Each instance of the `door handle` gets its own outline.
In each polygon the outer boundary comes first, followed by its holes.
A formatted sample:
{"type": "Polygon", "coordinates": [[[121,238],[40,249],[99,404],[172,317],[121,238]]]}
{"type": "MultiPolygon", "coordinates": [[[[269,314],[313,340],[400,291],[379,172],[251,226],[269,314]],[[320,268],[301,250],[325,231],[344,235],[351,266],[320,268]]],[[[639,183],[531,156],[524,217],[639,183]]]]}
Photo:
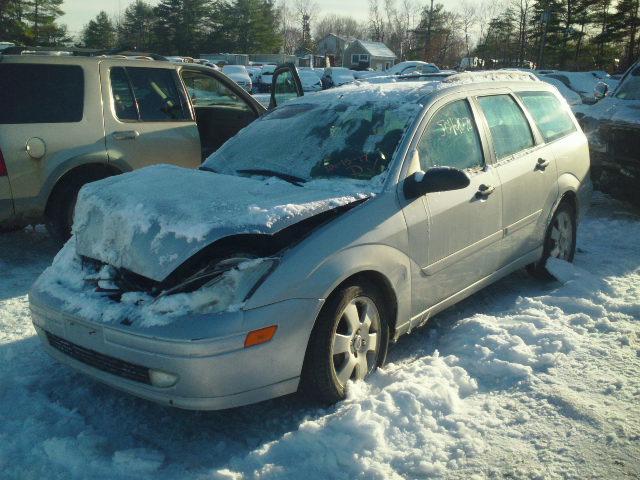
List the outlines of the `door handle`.
{"type": "Polygon", "coordinates": [[[139,132],[135,130],[130,130],[128,131],[117,131],[112,134],[113,138],[116,140],[134,140],[139,136],[139,132]]]}
{"type": "Polygon", "coordinates": [[[475,195],[477,199],[485,198],[490,195],[495,191],[495,186],[491,185],[481,184],[478,189],[478,190],[475,195]]]}
{"type": "Polygon", "coordinates": [[[550,161],[546,159],[542,158],[539,158],[537,161],[535,169],[543,170],[550,165],[550,161]]]}

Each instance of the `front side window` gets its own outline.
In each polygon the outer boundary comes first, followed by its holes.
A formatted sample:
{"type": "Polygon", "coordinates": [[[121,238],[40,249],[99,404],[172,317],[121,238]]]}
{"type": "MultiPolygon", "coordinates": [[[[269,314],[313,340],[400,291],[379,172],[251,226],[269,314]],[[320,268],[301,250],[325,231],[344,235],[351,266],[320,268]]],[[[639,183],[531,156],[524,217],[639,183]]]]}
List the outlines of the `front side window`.
{"type": "Polygon", "coordinates": [[[628,100],[640,100],[640,66],[637,66],[626,76],[623,82],[618,89],[616,93],[616,97],[621,99],[628,100]]]}
{"type": "Polygon", "coordinates": [[[213,76],[190,70],[183,70],[181,74],[191,100],[194,107],[205,107],[222,106],[235,108],[239,110],[249,111],[250,109],[247,103],[221,82],[213,76]]]}
{"type": "Polygon", "coordinates": [[[188,120],[189,114],[179,92],[175,77],[174,70],[138,67],[118,67],[111,70],[112,92],[116,113],[121,120],[137,120],[151,122],[155,121],[188,120]]]}
{"type": "Polygon", "coordinates": [[[555,96],[549,92],[521,92],[518,95],[533,118],[541,133],[545,141],[548,142],[555,140],[575,131],[575,125],[565,108],[555,96]]]}
{"type": "Polygon", "coordinates": [[[457,100],[441,108],[430,121],[421,138],[418,145],[418,151],[422,170],[426,171],[430,168],[441,166],[455,167],[462,170],[483,168],[484,164],[484,158],[481,144],[477,129],[470,106],[466,100],[457,100]]]}
{"type": "Polygon", "coordinates": [[[523,112],[513,98],[509,95],[498,95],[479,97],[478,100],[488,124],[491,134],[497,159],[501,159],[508,156],[534,146],[534,139],[528,122],[523,112]]]}
{"type": "Polygon", "coordinates": [[[13,63],[0,63],[0,124],[70,123],[81,121],[83,117],[84,99],[84,75],[81,67],[73,65],[56,65],[13,63]]]}

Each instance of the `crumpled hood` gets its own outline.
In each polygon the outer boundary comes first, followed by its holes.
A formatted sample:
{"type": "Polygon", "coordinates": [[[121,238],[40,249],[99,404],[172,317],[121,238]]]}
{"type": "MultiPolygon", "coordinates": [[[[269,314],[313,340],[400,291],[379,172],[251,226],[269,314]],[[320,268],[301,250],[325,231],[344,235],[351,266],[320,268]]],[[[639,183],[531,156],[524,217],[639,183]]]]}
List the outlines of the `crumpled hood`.
{"type": "Polygon", "coordinates": [[[185,261],[203,248],[226,236],[245,233],[273,234],[286,227],[317,214],[369,196],[357,183],[316,180],[299,187],[275,178],[266,179],[233,176],[166,165],[157,165],[89,184],[81,189],[76,208],[73,232],[76,237],[76,250],[78,254],[118,267],[122,267],[153,280],[161,281],[185,261]]]}

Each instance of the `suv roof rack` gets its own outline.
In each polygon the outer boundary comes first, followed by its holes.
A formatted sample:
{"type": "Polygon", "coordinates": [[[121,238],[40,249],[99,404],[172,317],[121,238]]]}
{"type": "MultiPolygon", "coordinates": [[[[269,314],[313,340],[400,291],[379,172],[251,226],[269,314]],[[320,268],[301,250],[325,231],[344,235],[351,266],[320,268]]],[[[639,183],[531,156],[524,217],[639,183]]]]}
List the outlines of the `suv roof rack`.
{"type": "Polygon", "coordinates": [[[50,55],[54,56],[61,55],[94,57],[103,56],[112,56],[116,55],[128,57],[143,57],[150,59],[161,61],[167,61],[166,57],[158,54],[138,51],[125,48],[105,49],[94,49],[75,47],[41,47],[15,46],[4,49],[1,53],[5,55],[50,55]]]}

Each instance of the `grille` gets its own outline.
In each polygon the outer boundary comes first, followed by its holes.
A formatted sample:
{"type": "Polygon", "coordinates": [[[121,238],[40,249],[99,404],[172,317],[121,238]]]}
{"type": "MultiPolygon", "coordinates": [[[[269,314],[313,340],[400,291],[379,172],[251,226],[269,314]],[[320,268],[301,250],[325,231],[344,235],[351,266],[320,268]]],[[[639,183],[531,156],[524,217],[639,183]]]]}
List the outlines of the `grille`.
{"type": "Polygon", "coordinates": [[[84,348],[46,331],[47,340],[52,347],[65,354],[79,361],[102,371],[141,383],[150,384],[149,371],[147,368],[102,354],[92,350],[84,348]]]}

